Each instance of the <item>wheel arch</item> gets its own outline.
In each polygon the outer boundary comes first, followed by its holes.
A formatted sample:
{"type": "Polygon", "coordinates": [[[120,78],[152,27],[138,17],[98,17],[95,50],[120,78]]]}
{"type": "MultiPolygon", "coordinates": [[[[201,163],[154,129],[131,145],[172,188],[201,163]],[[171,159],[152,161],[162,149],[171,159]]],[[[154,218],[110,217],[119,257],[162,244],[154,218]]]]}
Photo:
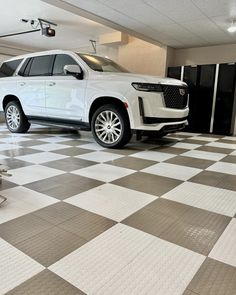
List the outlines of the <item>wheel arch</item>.
{"type": "Polygon", "coordinates": [[[16,101],[19,102],[20,106],[21,104],[19,98],[17,96],[10,94],[8,95],[7,95],[3,98],[2,105],[4,112],[5,110],[5,109],[8,103],[12,101],[16,101]]]}
{"type": "Polygon", "coordinates": [[[100,107],[106,104],[111,104],[115,105],[119,107],[123,110],[127,117],[129,121],[129,123],[131,123],[129,113],[127,109],[129,107],[127,103],[120,100],[120,99],[114,97],[106,96],[102,96],[104,97],[99,97],[94,100],[90,107],[89,112],[89,118],[88,116],[90,127],[91,125],[92,117],[95,111],[100,107]]]}

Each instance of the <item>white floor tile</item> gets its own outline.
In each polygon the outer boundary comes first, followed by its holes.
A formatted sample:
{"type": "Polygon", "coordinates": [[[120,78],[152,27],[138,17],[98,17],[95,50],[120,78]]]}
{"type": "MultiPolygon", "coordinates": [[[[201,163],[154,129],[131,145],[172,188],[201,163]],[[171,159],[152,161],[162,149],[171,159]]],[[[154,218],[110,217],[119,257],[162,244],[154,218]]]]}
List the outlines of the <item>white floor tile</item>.
{"type": "Polygon", "coordinates": [[[189,150],[195,149],[201,146],[199,144],[195,144],[180,142],[177,143],[171,147],[186,149],[190,149],[189,150]]]}
{"type": "Polygon", "coordinates": [[[223,173],[234,175],[236,175],[236,164],[224,162],[218,162],[214,164],[207,168],[206,170],[211,171],[223,173]]]}
{"type": "Polygon", "coordinates": [[[207,146],[216,147],[230,149],[234,149],[235,151],[236,147],[236,144],[225,143],[219,142],[212,142],[205,145],[207,146]]]}
{"type": "Polygon", "coordinates": [[[210,253],[208,256],[212,258],[233,266],[236,267],[236,220],[235,218],[231,220],[231,221],[219,239],[210,253]]]}
{"type": "Polygon", "coordinates": [[[111,219],[119,222],[143,207],[157,198],[155,196],[132,190],[111,184],[106,184],[77,195],[67,199],[64,201],[66,202],[84,209],[98,214],[111,219]]]}
{"type": "Polygon", "coordinates": [[[18,186],[13,188],[1,191],[1,195],[6,197],[8,199],[1,208],[0,223],[6,222],[10,220],[32,212],[37,210],[55,203],[59,202],[58,199],[53,198],[48,196],[26,188],[24,187],[18,186]]]}
{"type": "Polygon", "coordinates": [[[46,143],[44,144],[35,146],[32,148],[39,150],[47,152],[53,151],[61,149],[67,148],[70,146],[56,143],[46,143]]]}
{"type": "Polygon", "coordinates": [[[68,156],[64,155],[56,154],[58,153],[44,152],[39,152],[41,153],[37,153],[21,156],[14,157],[19,160],[25,161],[36,164],[40,164],[52,161],[59,160],[66,158],[68,158],[68,156]]]}
{"type": "Polygon", "coordinates": [[[0,151],[6,150],[19,149],[20,147],[16,144],[4,143],[2,144],[1,142],[0,147],[0,151]]]}
{"type": "Polygon", "coordinates": [[[227,136],[222,139],[224,139],[234,141],[236,140],[236,136],[227,136]]]}
{"type": "Polygon", "coordinates": [[[225,157],[226,155],[221,153],[209,152],[197,150],[193,150],[186,152],[180,155],[182,156],[186,156],[201,159],[216,161],[218,161],[225,157]]]}
{"type": "Polygon", "coordinates": [[[50,143],[55,143],[69,141],[72,139],[68,137],[66,138],[67,137],[55,136],[51,136],[53,137],[49,137],[40,139],[40,141],[42,141],[50,143]]]}
{"type": "Polygon", "coordinates": [[[210,137],[199,136],[195,136],[188,139],[195,140],[199,140],[209,142],[213,142],[218,140],[218,138],[210,137]]]}
{"type": "Polygon", "coordinates": [[[177,295],[182,293],[206,257],[162,240],[138,230],[121,224],[118,224],[48,268],[87,294],[151,294],[177,295]],[[115,283],[119,281],[119,284],[115,283]]]}
{"type": "Polygon", "coordinates": [[[0,160],[1,160],[5,159],[10,158],[4,155],[0,155],[0,160]]]}
{"type": "Polygon", "coordinates": [[[12,136],[10,137],[2,138],[1,137],[0,142],[2,142],[10,144],[18,144],[20,142],[28,141],[31,139],[20,136],[12,136]]]}
{"type": "Polygon", "coordinates": [[[83,159],[91,161],[93,161],[101,163],[109,161],[113,161],[124,156],[113,153],[104,152],[100,151],[95,151],[97,152],[92,152],[90,153],[77,156],[75,157],[78,158],[83,159]]]}
{"type": "Polygon", "coordinates": [[[177,155],[166,153],[154,151],[142,151],[134,154],[132,154],[132,157],[143,159],[155,161],[160,162],[165,161],[176,156],[177,155]]]}
{"type": "Polygon", "coordinates": [[[95,179],[106,182],[110,182],[122,177],[129,175],[137,171],[129,169],[127,169],[105,164],[98,164],[89,167],[76,170],[71,172],[72,173],[86,177],[95,179]]]}
{"type": "Polygon", "coordinates": [[[0,294],[4,294],[25,281],[32,277],[43,270],[44,270],[44,267],[11,245],[2,239],[0,238],[0,278],[1,283],[0,284],[0,294]]]}
{"type": "Polygon", "coordinates": [[[88,149],[97,151],[101,151],[106,149],[95,142],[91,142],[91,143],[84,144],[82,145],[77,146],[81,148],[88,149]]]}
{"type": "Polygon", "coordinates": [[[165,163],[159,163],[157,164],[156,164],[147,168],[143,169],[142,172],[158,175],[171,178],[177,179],[185,181],[191,178],[202,171],[201,169],[194,168],[177,165],[165,163]]]}
{"type": "Polygon", "coordinates": [[[198,133],[186,132],[178,132],[175,134],[179,135],[192,136],[198,136],[202,134],[198,133]]]}
{"type": "Polygon", "coordinates": [[[205,257],[201,255],[163,240],[157,238],[129,264],[122,269],[122,270],[100,289],[98,290],[97,295],[123,295],[138,294],[142,295],[146,294],[153,295],[178,295],[182,294],[189,283],[198,270],[205,259],[205,257]]]}
{"type": "Polygon", "coordinates": [[[189,182],[185,182],[175,188],[161,197],[171,200],[189,205],[195,207],[206,210],[225,215],[233,217],[236,212],[236,192],[228,190],[213,187],[205,185],[197,184],[189,182]]]}
{"type": "Polygon", "coordinates": [[[36,181],[55,176],[65,173],[63,171],[51,168],[38,165],[31,165],[33,166],[29,166],[15,169],[9,170],[9,173],[12,174],[10,181],[20,185],[22,185],[36,181]]]}

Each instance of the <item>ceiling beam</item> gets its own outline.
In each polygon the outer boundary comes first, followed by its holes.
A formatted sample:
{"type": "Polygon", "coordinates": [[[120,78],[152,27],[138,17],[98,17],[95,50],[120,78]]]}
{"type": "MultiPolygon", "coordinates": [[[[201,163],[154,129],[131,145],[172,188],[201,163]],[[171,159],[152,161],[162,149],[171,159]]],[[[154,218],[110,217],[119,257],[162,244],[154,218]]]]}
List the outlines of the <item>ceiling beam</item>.
{"type": "Polygon", "coordinates": [[[62,0],[41,0],[41,1],[65,10],[72,13],[82,17],[86,18],[103,25],[111,28],[128,34],[145,41],[151,43],[160,47],[164,47],[167,46],[158,41],[142,34],[133,30],[127,28],[123,26],[113,22],[105,18],[98,16],[95,14],[71,4],[66,2],[62,0]]]}

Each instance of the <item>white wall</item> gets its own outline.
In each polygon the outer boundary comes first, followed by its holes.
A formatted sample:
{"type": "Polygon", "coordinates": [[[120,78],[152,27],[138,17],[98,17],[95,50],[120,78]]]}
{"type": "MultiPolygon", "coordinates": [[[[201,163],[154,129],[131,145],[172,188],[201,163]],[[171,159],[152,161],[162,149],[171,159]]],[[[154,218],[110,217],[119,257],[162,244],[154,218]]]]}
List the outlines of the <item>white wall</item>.
{"type": "Polygon", "coordinates": [[[236,62],[236,44],[231,44],[227,45],[223,45],[204,47],[194,48],[182,49],[178,49],[174,50],[174,55],[173,53],[172,59],[170,63],[171,66],[185,65],[206,64],[226,63],[229,62],[236,62]]]}
{"type": "Polygon", "coordinates": [[[166,66],[167,48],[166,46],[160,47],[136,38],[129,36],[129,40],[128,44],[122,45],[119,47],[118,56],[118,62],[126,68],[132,72],[137,73],[143,74],[147,74],[159,76],[165,76],[166,66]]]}

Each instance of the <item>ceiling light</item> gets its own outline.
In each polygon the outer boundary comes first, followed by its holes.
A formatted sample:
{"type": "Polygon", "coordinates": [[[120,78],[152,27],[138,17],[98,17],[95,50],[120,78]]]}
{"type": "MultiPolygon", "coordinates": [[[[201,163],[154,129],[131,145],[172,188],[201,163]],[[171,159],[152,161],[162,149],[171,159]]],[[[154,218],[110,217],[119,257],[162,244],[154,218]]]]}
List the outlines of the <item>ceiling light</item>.
{"type": "Polygon", "coordinates": [[[234,21],[232,21],[232,23],[230,27],[228,27],[227,31],[230,33],[235,33],[236,31],[236,25],[234,21]]]}

